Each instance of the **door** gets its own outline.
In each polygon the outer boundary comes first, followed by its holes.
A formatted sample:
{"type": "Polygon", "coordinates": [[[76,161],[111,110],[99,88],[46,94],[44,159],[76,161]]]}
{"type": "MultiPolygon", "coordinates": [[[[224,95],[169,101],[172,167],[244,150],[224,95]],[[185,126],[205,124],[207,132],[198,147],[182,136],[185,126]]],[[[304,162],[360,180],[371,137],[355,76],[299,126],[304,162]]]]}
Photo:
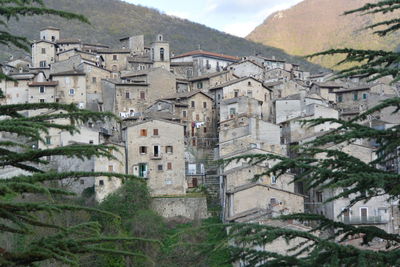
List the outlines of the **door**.
{"type": "Polygon", "coordinates": [[[192,181],[192,183],[193,187],[197,187],[198,185],[198,179],[197,178],[193,178],[192,181]]]}
{"type": "Polygon", "coordinates": [[[368,208],[360,208],[361,221],[362,223],[366,223],[367,221],[368,212],[368,208]]]}

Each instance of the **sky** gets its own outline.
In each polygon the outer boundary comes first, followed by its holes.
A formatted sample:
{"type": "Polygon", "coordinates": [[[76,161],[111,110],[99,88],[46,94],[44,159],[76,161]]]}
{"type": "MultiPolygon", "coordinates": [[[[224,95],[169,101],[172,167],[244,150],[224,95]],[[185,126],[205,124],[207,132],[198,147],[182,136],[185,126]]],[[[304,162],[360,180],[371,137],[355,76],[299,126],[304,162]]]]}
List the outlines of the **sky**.
{"type": "Polygon", "coordinates": [[[212,28],[232,34],[240,37],[244,37],[250,33],[253,29],[259,25],[273,12],[286,9],[302,1],[303,0],[123,0],[134,4],[139,4],[143,6],[155,8],[166,14],[190,20],[191,21],[203,24],[212,28]]]}

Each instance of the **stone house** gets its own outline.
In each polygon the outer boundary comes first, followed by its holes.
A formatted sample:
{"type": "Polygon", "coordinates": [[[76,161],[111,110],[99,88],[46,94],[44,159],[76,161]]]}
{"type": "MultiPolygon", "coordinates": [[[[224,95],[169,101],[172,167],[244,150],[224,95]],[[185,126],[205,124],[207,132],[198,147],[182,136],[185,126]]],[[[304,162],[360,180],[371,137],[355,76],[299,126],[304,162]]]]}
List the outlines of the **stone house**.
{"type": "MultiPolygon", "coordinates": [[[[399,219],[397,218],[394,209],[398,209],[396,201],[388,201],[389,195],[384,195],[373,198],[367,202],[359,202],[351,207],[348,207],[351,199],[357,197],[350,194],[349,198],[342,198],[323,204],[324,201],[345,191],[351,188],[338,188],[336,189],[313,190],[309,192],[310,198],[310,203],[307,204],[308,209],[315,213],[324,215],[331,220],[340,221],[347,224],[356,225],[373,225],[384,230],[389,233],[399,233],[399,227],[394,222],[399,219]]],[[[333,144],[323,147],[327,149],[333,149],[342,151],[367,163],[373,161],[376,157],[373,147],[366,145],[359,141],[351,143],[333,144]]],[[[318,157],[324,158],[325,154],[318,157]]]]}
{"type": "Polygon", "coordinates": [[[28,103],[29,93],[29,88],[28,84],[33,80],[37,72],[30,72],[26,73],[14,73],[10,75],[15,81],[8,80],[3,82],[3,86],[2,90],[5,96],[5,100],[6,104],[21,104],[28,103]]]}
{"type": "Polygon", "coordinates": [[[87,62],[83,62],[76,66],[76,70],[82,72],[86,74],[86,108],[95,111],[101,111],[101,107],[103,102],[102,87],[102,80],[111,78],[111,72],[108,70],[100,67],[96,65],[91,64],[87,62]]]}
{"type": "Polygon", "coordinates": [[[264,86],[263,83],[256,79],[251,77],[246,77],[234,80],[219,85],[209,89],[209,90],[213,97],[215,102],[217,112],[219,113],[220,105],[222,100],[240,97],[243,96],[247,96],[250,98],[254,98],[262,103],[262,110],[263,118],[269,118],[271,113],[271,107],[272,95],[271,90],[264,86]]]}
{"type": "Polygon", "coordinates": [[[189,79],[191,86],[192,90],[203,90],[207,93],[209,89],[237,78],[238,77],[235,77],[231,71],[222,71],[220,72],[216,72],[199,76],[189,79]]]}
{"type": "MultiPolygon", "coordinates": [[[[94,158],[94,172],[105,172],[118,173],[122,174],[126,173],[126,165],[125,146],[120,144],[111,143],[110,144],[118,149],[111,151],[112,155],[117,159],[108,159],[104,157],[94,158]]],[[[96,200],[99,202],[103,201],[108,195],[114,192],[122,185],[122,181],[120,178],[110,177],[104,177],[100,176],[95,178],[95,182],[94,187],[96,200]]]]}
{"type": "Polygon", "coordinates": [[[249,56],[244,58],[249,60],[257,62],[260,65],[264,66],[265,70],[267,70],[279,68],[285,70],[286,61],[277,59],[273,56],[272,58],[269,58],[258,55],[254,56],[249,56]]]}
{"type": "Polygon", "coordinates": [[[193,78],[193,70],[194,72],[193,62],[171,62],[170,66],[172,74],[173,72],[177,78],[184,79],[189,79],[193,78]]]}
{"type": "Polygon", "coordinates": [[[311,85],[310,89],[310,93],[313,93],[319,95],[325,99],[329,100],[332,103],[336,103],[337,99],[336,94],[334,91],[342,89],[346,86],[345,84],[339,81],[331,81],[327,82],[313,82],[311,85]]]}
{"type": "Polygon", "coordinates": [[[129,49],[133,55],[143,55],[146,53],[145,48],[144,35],[137,35],[135,36],[125,37],[120,39],[121,47],[123,49],[129,49]]]}
{"type": "Polygon", "coordinates": [[[271,82],[276,81],[283,80],[287,81],[293,78],[294,78],[293,74],[289,71],[279,68],[273,68],[275,69],[270,69],[266,71],[265,70],[264,81],[267,82],[271,82]]]}
{"type": "Polygon", "coordinates": [[[350,119],[359,114],[359,113],[368,109],[368,99],[371,94],[379,95],[383,97],[384,95],[393,96],[397,95],[396,89],[394,87],[381,83],[376,84],[367,84],[363,85],[357,84],[351,84],[345,88],[337,90],[333,90],[336,95],[337,103],[337,107],[340,111],[342,118],[346,119],[350,119]]]}
{"type": "Polygon", "coordinates": [[[56,43],[60,37],[60,30],[56,28],[52,27],[47,27],[40,30],[40,40],[32,42],[32,68],[49,68],[50,64],[55,62],[56,60],[57,45],[56,43]]]}
{"type": "Polygon", "coordinates": [[[231,64],[239,61],[240,59],[236,57],[207,51],[200,50],[191,51],[186,53],[175,56],[171,58],[171,62],[175,63],[178,62],[193,62],[193,77],[201,76],[206,74],[223,71],[227,66],[231,64]]]}
{"type": "Polygon", "coordinates": [[[58,87],[58,82],[56,81],[50,81],[38,79],[38,80],[28,83],[29,88],[28,93],[28,103],[53,103],[55,102],[56,90],[57,85],[58,87]]]}
{"type": "Polygon", "coordinates": [[[162,195],[183,195],[186,193],[187,185],[185,177],[184,138],[183,125],[169,121],[157,119],[151,119],[149,120],[141,121],[128,125],[123,128],[123,138],[126,145],[128,174],[132,174],[145,179],[153,196],[162,195]]]}
{"type": "Polygon", "coordinates": [[[224,157],[240,151],[244,151],[256,148],[261,149],[275,153],[285,155],[286,152],[285,147],[281,146],[281,130],[279,126],[255,117],[248,117],[246,114],[241,116],[238,116],[220,123],[219,138],[219,142],[218,146],[219,150],[219,156],[224,157]]]}
{"type": "Polygon", "coordinates": [[[146,95],[147,105],[148,105],[159,99],[164,98],[176,94],[176,78],[174,74],[164,68],[150,68],[152,69],[145,70],[138,72],[130,72],[121,74],[121,79],[129,83],[148,84],[148,90],[146,95]]]}
{"type": "Polygon", "coordinates": [[[311,104],[306,106],[306,110],[304,116],[300,116],[296,118],[291,119],[281,123],[282,129],[282,143],[287,144],[298,143],[308,138],[312,138],[318,136],[336,128],[339,127],[339,124],[327,122],[316,126],[310,127],[306,125],[303,125],[301,121],[322,118],[329,118],[338,119],[340,113],[335,109],[317,104],[311,104]]]}
{"type": "Polygon", "coordinates": [[[313,104],[317,104],[322,106],[329,107],[329,105],[325,99],[316,94],[307,95],[305,91],[301,91],[300,93],[281,98],[274,100],[275,119],[275,123],[279,124],[283,122],[300,116],[304,116],[306,112],[306,106],[313,104]]]}
{"type": "MultiPolygon", "coordinates": [[[[245,159],[232,162],[225,166],[221,178],[223,213],[224,221],[230,221],[235,220],[235,217],[242,217],[247,215],[247,213],[268,213],[273,216],[304,211],[304,196],[294,192],[294,185],[289,182],[294,178],[291,174],[286,174],[278,178],[274,176],[263,175],[256,180],[254,176],[264,173],[277,162],[270,161],[254,165],[249,165],[245,159]]],[[[245,151],[239,151],[230,155],[223,156],[222,159],[226,159],[234,156],[271,153],[257,148],[252,148],[245,151]]]]}
{"type": "Polygon", "coordinates": [[[126,70],[128,65],[127,59],[131,56],[131,51],[128,49],[100,49],[96,52],[104,58],[104,67],[109,70],[113,72],[114,74],[118,75],[119,71],[126,70]]]}
{"type": "Polygon", "coordinates": [[[90,63],[98,66],[104,68],[104,58],[96,53],[78,50],[79,49],[71,49],[60,52],[57,53],[57,61],[64,61],[69,59],[72,57],[76,56],[80,56],[81,59],[90,63]]]}
{"type": "Polygon", "coordinates": [[[238,77],[238,78],[249,77],[253,77],[261,81],[265,80],[265,70],[263,66],[254,61],[249,60],[247,59],[248,60],[243,60],[239,62],[235,63],[232,64],[228,66],[228,69],[232,71],[234,75],[238,77]]]}
{"type": "Polygon", "coordinates": [[[179,105],[181,108],[175,110],[175,116],[181,118],[181,122],[184,126],[185,138],[185,143],[189,146],[208,148],[214,144],[216,140],[215,131],[215,113],[213,107],[213,99],[208,95],[201,91],[198,90],[189,92],[176,94],[164,99],[172,101],[179,105]]]}
{"type": "Polygon", "coordinates": [[[141,55],[135,55],[127,58],[127,62],[128,62],[127,66],[127,70],[135,72],[135,71],[139,72],[140,71],[149,69],[153,67],[153,62],[150,58],[149,55],[139,56],[141,55]]]}
{"type": "Polygon", "coordinates": [[[86,99],[87,94],[86,87],[86,73],[74,70],[69,71],[54,73],[50,74],[51,81],[58,82],[58,86],[56,88],[56,102],[68,104],[74,103],[83,109],[86,108],[87,98],[86,99]]]}
{"type": "Polygon", "coordinates": [[[105,80],[101,80],[102,86],[102,90],[103,104],[101,110],[106,111],[112,112],[119,115],[120,117],[124,118],[132,116],[136,113],[144,111],[148,104],[150,100],[148,99],[149,85],[148,83],[141,83],[129,82],[126,80],[121,80],[107,79],[105,80]]]}

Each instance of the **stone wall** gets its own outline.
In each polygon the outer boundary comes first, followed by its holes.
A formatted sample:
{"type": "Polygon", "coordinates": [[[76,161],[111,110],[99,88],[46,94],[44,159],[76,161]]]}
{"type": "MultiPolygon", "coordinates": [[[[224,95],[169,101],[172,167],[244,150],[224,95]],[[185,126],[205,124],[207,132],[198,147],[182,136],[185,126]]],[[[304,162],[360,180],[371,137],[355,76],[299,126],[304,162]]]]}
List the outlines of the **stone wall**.
{"type": "Polygon", "coordinates": [[[152,204],[152,208],[160,215],[166,218],[171,218],[181,216],[187,218],[191,220],[204,219],[210,216],[209,215],[207,209],[207,204],[206,197],[179,197],[175,198],[169,197],[157,197],[153,199],[152,204]]]}

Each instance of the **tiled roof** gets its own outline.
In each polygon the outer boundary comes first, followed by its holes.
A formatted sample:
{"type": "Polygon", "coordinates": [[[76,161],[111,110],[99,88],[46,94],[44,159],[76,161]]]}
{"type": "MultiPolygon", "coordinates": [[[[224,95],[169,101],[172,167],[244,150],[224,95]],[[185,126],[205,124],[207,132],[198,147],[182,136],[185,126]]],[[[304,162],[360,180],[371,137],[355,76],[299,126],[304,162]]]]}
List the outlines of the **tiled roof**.
{"type": "Polygon", "coordinates": [[[58,45],[59,44],[70,44],[81,43],[81,40],[79,39],[72,38],[70,39],[61,39],[56,41],[58,45]]]}
{"type": "Polygon", "coordinates": [[[205,93],[200,90],[196,90],[194,91],[186,92],[182,93],[178,93],[165,98],[163,99],[170,99],[185,98],[189,98],[199,93],[200,93],[212,99],[212,97],[205,93]]]}
{"type": "Polygon", "coordinates": [[[32,82],[27,85],[31,87],[40,86],[56,86],[58,85],[58,81],[48,81],[46,82],[32,82]]]}
{"type": "Polygon", "coordinates": [[[75,76],[85,75],[85,73],[84,72],[80,72],[73,70],[69,71],[54,73],[50,74],[50,76],[73,76],[77,75],[75,76]]]}
{"type": "Polygon", "coordinates": [[[200,50],[194,50],[196,51],[192,51],[173,57],[172,59],[176,58],[180,58],[190,56],[198,56],[196,55],[202,56],[200,55],[205,56],[216,57],[224,59],[231,61],[239,61],[240,59],[240,58],[233,56],[221,54],[213,52],[206,51],[200,50]]]}

